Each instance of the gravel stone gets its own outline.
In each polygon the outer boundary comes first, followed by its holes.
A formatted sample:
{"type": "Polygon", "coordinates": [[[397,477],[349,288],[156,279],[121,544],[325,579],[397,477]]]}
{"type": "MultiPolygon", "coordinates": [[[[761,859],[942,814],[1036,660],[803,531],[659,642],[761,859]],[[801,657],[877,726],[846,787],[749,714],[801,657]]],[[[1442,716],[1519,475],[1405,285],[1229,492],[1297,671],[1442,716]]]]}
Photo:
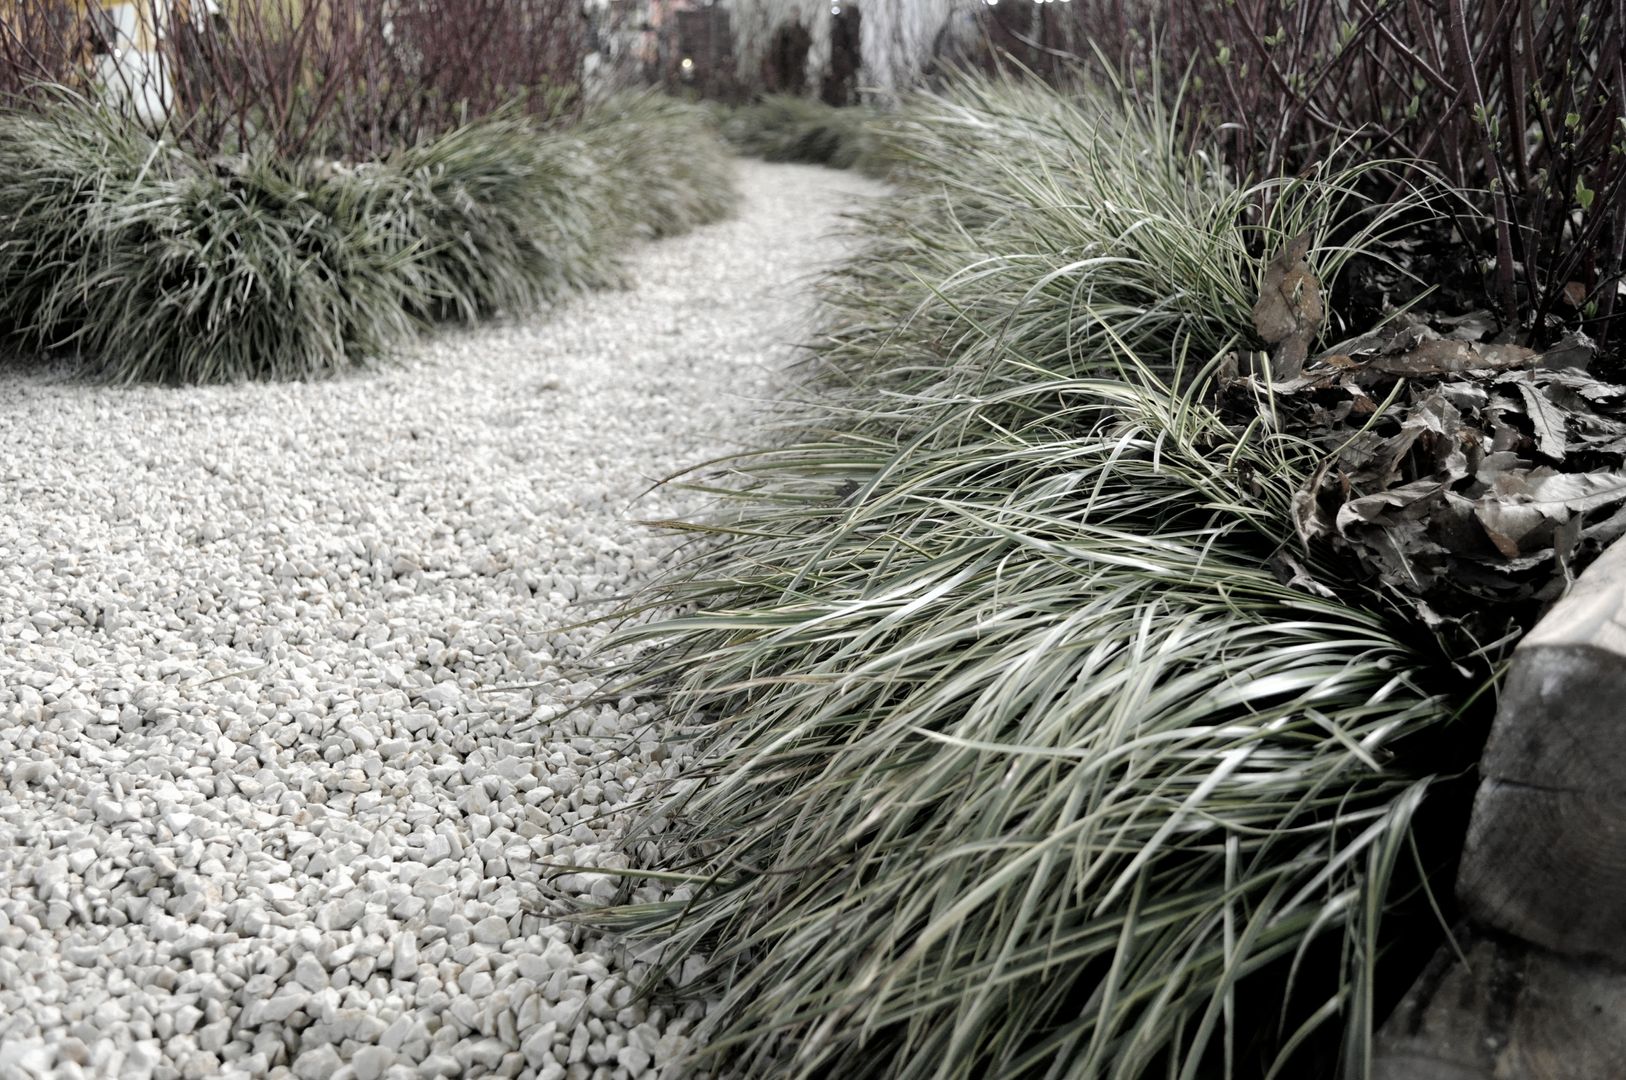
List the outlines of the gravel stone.
{"type": "Polygon", "coordinates": [[[493,945],[499,945],[510,937],[509,929],[507,920],[496,916],[490,916],[481,920],[473,927],[472,934],[474,940],[482,944],[493,945]]]}
{"type": "Polygon", "coordinates": [[[301,1080],[330,1080],[341,1064],[341,1060],[336,1049],[330,1045],[321,1045],[298,1055],[293,1064],[293,1073],[301,1080]]]}
{"type": "Polygon", "coordinates": [[[395,1055],[392,1051],[379,1046],[367,1046],[358,1051],[350,1062],[358,1080],[379,1080],[394,1062],[395,1055]]]}
{"type": "MultiPolygon", "coordinates": [[[[61,368],[0,356],[0,1076],[156,1080],[209,1076],[357,1080],[492,1074],[559,1078],[656,1074],[687,1051],[698,1009],[679,1017],[630,994],[649,974],[647,963],[563,918],[575,906],[616,896],[625,858],[615,847],[633,807],[672,780],[682,755],[662,742],[662,702],[629,698],[585,710],[598,688],[580,664],[608,630],[589,623],[662,570],[679,542],[636,523],[695,512],[700,497],[650,482],[735,448],[806,327],[809,273],[843,254],[835,217],[879,186],[856,176],[809,167],[739,163],[744,202],[737,219],[627,252],[634,288],[578,298],[545,315],[438,334],[391,366],[317,382],[185,388],[96,386],[61,368]]],[[[673,895],[652,884],[632,891],[638,903],[673,895]]]]}

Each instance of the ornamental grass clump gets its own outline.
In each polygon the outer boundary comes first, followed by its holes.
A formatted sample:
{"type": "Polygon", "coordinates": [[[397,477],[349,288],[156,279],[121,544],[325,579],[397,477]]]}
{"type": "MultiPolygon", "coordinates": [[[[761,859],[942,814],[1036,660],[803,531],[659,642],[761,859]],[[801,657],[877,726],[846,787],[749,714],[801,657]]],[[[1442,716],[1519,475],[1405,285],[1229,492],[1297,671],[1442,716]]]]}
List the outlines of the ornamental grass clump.
{"type": "Polygon", "coordinates": [[[591,189],[601,164],[581,139],[568,131],[540,132],[522,115],[511,111],[458,129],[445,135],[404,148],[378,164],[356,170],[355,180],[371,188],[366,215],[391,233],[393,246],[424,280],[406,300],[409,312],[428,323],[449,318],[469,322],[500,312],[526,312],[578,292],[625,283],[615,244],[621,237],[610,224],[599,220],[591,189]]]}
{"type": "Polygon", "coordinates": [[[839,169],[853,169],[875,176],[884,175],[888,167],[883,146],[871,129],[877,115],[872,109],[861,107],[837,108],[816,100],[786,95],[766,95],[750,104],[729,109],[722,114],[722,131],[726,140],[740,153],[772,162],[789,162],[824,165],[839,169]]]}
{"type": "Polygon", "coordinates": [[[733,460],[713,519],[682,525],[711,541],[647,603],[682,612],[618,635],[648,645],[620,684],[669,692],[693,754],[685,791],[657,804],[629,847],[658,879],[684,882],[680,899],[615,908],[592,918],[665,943],[665,965],[701,955],[710,968],[684,991],[714,1001],[699,1065],[796,1078],[1363,1076],[1380,1011],[1414,968],[1386,977],[1378,963],[1399,939],[1438,927],[1414,828],[1437,776],[1467,767],[1478,739],[1459,716],[1478,688],[1446,664],[1433,639],[1389,610],[1324,551],[1299,546],[1290,510],[1320,451],[1263,423],[1236,430],[1197,394],[1220,352],[1246,346],[1262,258],[1305,224],[1315,226],[1323,276],[1394,220],[1366,210],[1347,169],[1276,185],[1266,226],[1243,227],[1249,197],[1206,160],[1178,155],[1172,122],[1096,92],[1063,93],[1011,83],[964,83],[910,106],[892,128],[906,164],[903,192],[868,220],[876,241],[829,283],[833,324],[813,356],[818,377],[764,448],[733,460]]]}
{"type": "Polygon", "coordinates": [[[319,375],[386,352],[412,330],[402,299],[409,281],[396,254],[366,213],[334,212],[353,203],[341,180],[322,180],[305,167],[259,155],[203,160],[84,98],[63,94],[53,109],[0,113],[0,306],[0,322],[36,348],[73,348],[109,379],[202,382],[247,378],[292,378],[319,375]]]}
{"type": "Polygon", "coordinates": [[[575,127],[544,127],[516,107],[404,146],[378,160],[351,162],[284,157],[269,149],[209,156],[91,98],[60,91],[53,107],[0,109],[0,327],[37,351],[72,350],[95,375],[114,381],[204,382],[321,376],[387,357],[419,330],[436,322],[525,313],[584,290],[623,285],[622,253],[631,238],[679,233],[726,214],[734,199],[725,153],[698,109],[637,97],[608,101],[575,127]]]}
{"type": "Polygon", "coordinates": [[[527,312],[582,290],[623,284],[622,253],[633,237],[672,235],[726,215],[734,199],[723,147],[699,110],[634,94],[588,105],[579,80],[588,29],[574,0],[248,0],[217,11],[159,0],[74,10],[52,0],[17,0],[0,30],[0,328],[32,351],[75,351],[92,371],[110,379],[188,382],[319,376],[383,358],[427,324],[527,312]]]}
{"type": "Polygon", "coordinates": [[[1240,443],[1212,414],[1161,389],[1049,374],[998,403],[1030,415],[1023,425],[987,423],[975,402],[912,402],[899,407],[954,439],[886,439],[877,432],[833,434],[759,457],[750,506],[727,528],[712,567],[674,585],[668,598],[699,608],[647,632],[676,638],[644,674],[673,685],[702,742],[695,772],[710,782],[662,809],[661,869],[693,875],[692,899],[619,911],[621,926],[666,935],[672,958],[709,953],[711,977],[696,990],[720,996],[709,1047],[753,1075],[910,1077],[1207,1075],[1203,1063],[1229,1059],[1239,1076],[1290,1065],[1300,1040],[1326,1054],[1324,1025],[1344,1027],[1351,1066],[1366,1060],[1383,911],[1427,777],[1405,760],[1405,744],[1449,723],[1454,711],[1425,676],[1431,661],[1391,619],[1281,585],[1268,562],[1288,539],[1287,504],[1309,463],[1285,440],[1240,443]]]}
{"type": "Polygon", "coordinates": [[[616,234],[657,238],[676,235],[728,216],[738,199],[731,170],[717,132],[703,108],[654,93],[624,93],[588,108],[576,130],[594,160],[594,181],[590,193],[607,230],[616,234]]]}
{"type": "Polygon", "coordinates": [[[583,291],[624,286],[627,281],[621,259],[629,239],[675,236],[727,216],[737,197],[726,156],[700,108],[651,94],[621,94],[589,107],[576,125],[543,132],[515,109],[396,152],[371,173],[381,200],[376,215],[395,231],[398,246],[428,278],[429,285],[409,307],[430,322],[448,317],[471,321],[499,312],[524,312],[583,291]]]}
{"type": "Polygon", "coordinates": [[[1237,185],[1214,154],[1189,148],[1176,109],[1165,110],[1153,94],[1148,105],[1128,111],[1116,103],[1124,88],[1065,94],[1010,76],[958,80],[881,122],[904,184],[903,192],[864,218],[865,232],[877,238],[866,259],[843,268],[827,297],[839,317],[818,362],[845,368],[895,367],[901,351],[983,358],[955,370],[978,375],[1004,370],[1001,353],[1071,370],[1100,370],[1121,344],[1167,374],[1172,341],[1189,339],[1191,353],[1204,358],[1255,345],[1251,319],[1266,261],[1285,238],[1307,230],[1315,241],[1311,259],[1329,290],[1352,257],[1432,213],[1419,188],[1405,185],[1393,203],[1374,207],[1365,192],[1396,185],[1387,162],[1327,163],[1303,175],[1237,185]]]}

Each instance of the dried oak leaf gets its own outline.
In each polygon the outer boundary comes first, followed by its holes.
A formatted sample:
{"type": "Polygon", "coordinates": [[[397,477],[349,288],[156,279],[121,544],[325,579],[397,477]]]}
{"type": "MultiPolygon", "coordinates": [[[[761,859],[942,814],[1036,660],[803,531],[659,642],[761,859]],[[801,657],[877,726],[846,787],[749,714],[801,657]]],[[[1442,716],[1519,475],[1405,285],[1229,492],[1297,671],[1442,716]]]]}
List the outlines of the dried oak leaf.
{"type": "Polygon", "coordinates": [[[1348,501],[1339,508],[1335,518],[1335,527],[1339,533],[1348,536],[1353,528],[1364,525],[1390,526],[1403,517],[1414,518],[1426,517],[1426,507],[1433,497],[1442,493],[1447,485],[1435,480],[1422,479],[1348,501]]]}
{"type": "Polygon", "coordinates": [[[1482,341],[1496,331],[1499,324],[1494,315],[1482,308],[1465,314],[1448,316],[1436,314],[1428,316],[1430,322],[1445,329],[1443,336],[1476,343],[1482,341]]]}
{"type": "Polygon", "coordinates": [[[1567,450],[1566,423],[1565,414],[1533,385],[1527,382],[1519,382],[1514,385],[1524,400],[1526,414],[1532,425],[1538,453],[1554,461],[1563,461],[1567,450]]]}
{"type": "Polygon", "coordinates": [[[1553,546],[1554,532],[1576,515],[1626,501],[1626,476],[1616,473],[1560,473],[1544,466],[1533,470],[1509,469],[1495,474],[1491,489],[1476,501],[1474,514],[1498,551],[1507,559],[1516,559],[1553,546]]]}
{"type": "Polygon", "coordinates": [[[1435,376],[1474,370],[1500,370],[1530,365],[1540,354],[1520,346],[1505,344],[1480,345],[1455,339],[1423,340],[1408,351],[1393,355],[1376,355],[1365,364],[1369,369],[1391,375],[1410,377],[1435,376]]]}
{"type": "Polygon", "coordinates": [[[1552,369],[1584,369],[1591,363],[1597,352],[1596,342],[1582,331],[1570,331],[1541,355],[1542,366],[1552,369]]]}
{"type": "Polygon", "coordinates": [[[1270,566],[1278,581],[1290,588],[1297,588],[1315,595],[1330,599],[1336,599],[1337,595],[1335,591],[1317,579],[1301,561],[1289,552],[1283,550],[1270,560],[1270,566]]]}
{"type": "Polygon", "coordinates": [[[1308,349],[1325,315],[1320,284],[1306,261],[1310,246],[1310,235],[1306,230],[1290,240],[1282,250],[1268,262],[1261,277],[1259,298],[1252,311],[1255,330],[1265,342],[1276,347],[1272,374],[1278,381],[1298,376],[1308,355],[1308,349]]]}

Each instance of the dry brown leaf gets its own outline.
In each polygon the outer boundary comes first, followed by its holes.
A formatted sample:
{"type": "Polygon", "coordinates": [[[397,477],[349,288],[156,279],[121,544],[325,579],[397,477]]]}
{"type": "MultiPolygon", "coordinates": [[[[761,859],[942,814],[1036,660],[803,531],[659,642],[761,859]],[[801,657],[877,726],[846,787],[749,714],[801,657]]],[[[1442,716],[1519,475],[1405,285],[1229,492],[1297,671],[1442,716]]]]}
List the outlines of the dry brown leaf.
{"type": "Polygon", "coordinates": [[[1569,513],[1592,510],[1626,501],[1626,475],[1617,472],[1565,473],[1542,467],[1527,472],[1511,470],[1498,475],[1492,488],[1497,496],[1532,507],[1560,520],[1566,520],[1569,513]]]}
{"type": "Polygon", "coordinates": [[[1474,513],[1485,533],[1502,556],[1510,560],[1516,559],[1525,553],[1525,539],[1539,533],[1541,541],[1532,547],[1546,546],[1551,534],[1551,520],[1537,508],[1514,503],[1505,503],[1494,500],[1482,500],[1475,505],[1474,513]]]}
{"type": "Polygon", "coordinates": [[[1377,493],[1348,501],[1339,509],[1335,518],[1335,526],[1338,532],[1347,535],[1351,528],[1359,525],[1380,523],[1386,519],[1392,519],[1397,511],[1411,510],[1443,491],[1446,485],[1432,480],[1418,480],[1377,493]]]}
{"type": "MultiPolygon", "coordinates": [[[[1541,600],[1613,539],[1626,539],[1626,388],[1601,382],[1579,367],[1551,368],[1529,349],[1442,336],[1440,328],[1471,326],[1474,320],[1400,314],[1378,329],[1334,346],[1293,378],[1270,385],[1246,376],[1233,383],[1220,401],[1249,415],[1268,410],[1272,422],[1321,446],[1328,455],[1292,501],[1293,525],[1306,553],[1352,559],[1372,581],[1401,603],[1451,625],[1495,633],[1508,605],[1541,600]],[[1372,418],[1378,401],[1389,402],[1382,415],[1372,418]]],[[[1296,588],[1310,588],[1288,563],[1276,569],[1296,588]]]]}
{"type": "Polygon", "coordinates": [[[1541,357],[1542,366],[1553,369],[1586,368],[1593,359],[1597,351],[1596,343],[1582,331],[1571,331],[1543,353],[1541,357]]]}
{"type": "Polygon", "coordinates": [[[1516,388],[1524,399],[1526,414],[1532,423],[1538,452],[1553,461],[1563,461],[1567,448],[1565,415],[1529,382],[1518,382],[1516,388]]]}
{"type": "Polygon", "coordinates": [[[1393,375],[1411,377],[1437,376],[1475,370],[1503,370],[1532,364],[1539,355],[1532,350],[1514,345],[1479,345],[1461,340],[1437,338],[1420,342],[1408,351],[1393,355],[1377,355],[1366,361],[1367,369],[1393,375]]]}
{"type": "MultiPolygon", "coordinates": [[[[1626,477],[1613,473],[1559,473],[1545,467],[1532,470],[1513,469],[1497,474],[1491,490],[1475,502],[1474,514],[1497,549],[1507,560],[1520,560],[1545,551],[1550,559],[1557,543],[1571,543],[1564,534],[1565,527],[1587,512],[1626,501],[1626,477]]],[[[1578,537],[1580,525],[1571,529],[1578,537]]]]}
{"type": "Polygon", "coordinates": [[[1483,340],[1498,328],[1498,321],[1491,312],[1481,309],[1461,315],[1452,316],[1434,315],[1429,318],[1435,325],[1446,328],[1445,336],[1465,341],[1478,342],[1483,340]]]}
{"type": "Polygon", "coordinates": [[[1306,230],[1292,239],[1266,266],[1261,278],[1259,298],[1253,310],[1254,327],[1263,340],[1276,347],[1272,376],[1278,381],[1295,378],[1301,372],[1309,347],[1325,315],[1320,283],[1310,269],[1307,258],[1310,247],[1310,235],[1306,230]]]}

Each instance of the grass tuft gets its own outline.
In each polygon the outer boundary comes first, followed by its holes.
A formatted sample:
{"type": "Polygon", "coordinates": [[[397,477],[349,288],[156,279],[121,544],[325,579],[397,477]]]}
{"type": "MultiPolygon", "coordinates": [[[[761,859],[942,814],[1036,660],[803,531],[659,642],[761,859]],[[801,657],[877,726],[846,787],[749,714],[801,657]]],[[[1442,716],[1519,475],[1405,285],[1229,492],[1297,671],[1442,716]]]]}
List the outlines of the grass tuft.
{"type": "Polygon", "coordinates": [[[887,127],[905,162],[900,193],[864,223],[875,244],[830,281],[831,327],[813,357],[819,378],[774,441],[728,464],[737,480],[703,530],[714,543],[647,601],[682,612],[617,635],[650,646],[620,684],[669,692],[695,754],[686,792],[656,806],[633,847],[655,868],[695,882],[684,899],[611,909],[604,923],[666,941],[666,963],[707,956],[710,974],[686,991],[713,1000],[702,1061],[785,1078],[1363,1076],[1385,992],[1377,963],[1398,929],[1415,928],[1413,824],[1436,775],[1466,764],[1415,749],[1475,740],[1445,738],[1474,690],[1444,683],[1438,650],[1322,552],[1298,549],[1291,499],[1319,462],[1317,450],[1281,432],[1233,430],[1192,392],[1221,353],[1247,346],[1263,255],[1308,225],[1324,280],[1396,220],[1361,200],[1361,167],[1239,190],[1206,158],[1185,156],[1168,115],[1129,109],[1108,94],[969,80],[917,101],[887,127]],[[1285,585],[1295,571],[1334,590],[1285,585]]]}
{"type": "MultiPolygon", "coordinates": [[[[499,312],[524,313],[582,291],[625,284],[611,229],[598,216],[592,196],[596,161],[584,143],[568,132],[538,133],[523,115],[509,113],[463,127],[444,136],[404,148],[381,163],[357,170],[355,180],[368,189],[359,216],[389,230],[392,244],[416,278],[406,297],[407,310],[426,323],[453,318],[469,323],[499,312]]],[[[349,183],[334,185],[345,193],[349,183]]]]}
{"type": "Polygon", "coordinates": [[[62,91],[52,109],[0,111],[0,323],[35,349],[76,351],[96,375],[115,381],[205,382],[316,377],[383,359],[429,322],[528,312],[576,292],[622,284],[621,252],[630,238],[675,234],[725,215],[733,201],[726,157],[699,110],[642,98],[608,103],[575,130],[545,130],[514,109],[397,150],[382,161],[354,164],[287,161],[263,152],[206,159],[87,99],[62,91]]]}
{"type": "Polygon", "coordinates": [[[1004,371],[999,355],[1010,353],[1047,368],[1099,372],[1113,369],[1115,349],[1129,349],[1172,377],[1180,356],[1206,358],[1257,347],[1251,320],[1265,259],[1302,231],[1312,234],[1311,265],[1330,292],[1350,258],[1433,213],[1439,194],[1403,184],[1395,201],[1374,205],[1367,194],[1401,183],[1388,161],[1328,162],[1304,175],[1238,184],[1212,154],[1189,146],[1176,117],[1156,103],[1128,110],[1116,99],[1121,90],[1084,88],[1062,94],[1014,77],[957,80],[884,121],[881,128],[905,185],[899,197],[872,210],[860,226],[876,239],[863,259],[843,268],[827,295],[838,319],[818,362],[851,375],[877,367],[900,368],[899,355],[918,354],[929,369],[942,354],[975,359],[954,369],[962,374],[1004,371]]]}
{"type": "Polygon", "coordinates": [[[728,216],[738,199],[726,153],[706,110],[656,93],[621,94],[588,110],[578,131],[594,158],[597,181],[592,195],[614,231],[653,238],[676,235],[728,216]]]}
{"type": "Polygon", "coordinates": [[[767,95],[748,105],[727,109],[722,118],[723,137],[740,153],[772,162],[817,164],[839,169],[855,169],[871,176],[883,176],[890,167],[882,141],[875,136],[873,126],[878,118],[872,109],[861,107],[836,108],[815,100],[787,95],[767,95]]]}
{"type": "Polygon", "coordinates": [[[1381,916],[1427,776],[1405,763],[1405,744],[1449,723],[1454,711],[1422,675],[1434,661],[1397,621],[1281,585],[1269,562],[1287,543],[1288,504],[1312,459],[1287,440],[1241,443],[1213,415],[1163,389],[1055,375],[998,395],[1000,409],[1027,413],[1022,425],[989,422],[976,402],[908,402],[950,440],[843,433],[757,457],[749,504],[728,528],[714,567],[674,584],[666,599],[699,609],[628,636],[676,640],[642,676],[674,687],[704,747],[696,770],[711,782],[663,808],[662,866],[716,878],[686,902],[622,912],[625,926],[669,935],[672,955],[711,953],[714,1044],[750,1075],[919,1077],[1195,1075],[1216,1053],[1251,1068],[1288,1067],[1296,1038],[1341,1019],[1352,1062],[1364,1061],[1381,916]],[[1238,996],[1280,1004],[1280,1016],[1238,1004],[1238,996]]]}
{"type": "Polygon", "coordinates": [[[0,275],[0,320],[39,347],[74,349],[94,360],[109,379],[200,382],[243,377],[306,378],[385,351],[412,329],[400,303],[400,282],[387,251],[361,221],[331,214],[327,190],[308,170],[261,158],[201,160],[83,99],[63,95],[58,106],[38,113],[7,112],[0,119],[0,275]]]}

